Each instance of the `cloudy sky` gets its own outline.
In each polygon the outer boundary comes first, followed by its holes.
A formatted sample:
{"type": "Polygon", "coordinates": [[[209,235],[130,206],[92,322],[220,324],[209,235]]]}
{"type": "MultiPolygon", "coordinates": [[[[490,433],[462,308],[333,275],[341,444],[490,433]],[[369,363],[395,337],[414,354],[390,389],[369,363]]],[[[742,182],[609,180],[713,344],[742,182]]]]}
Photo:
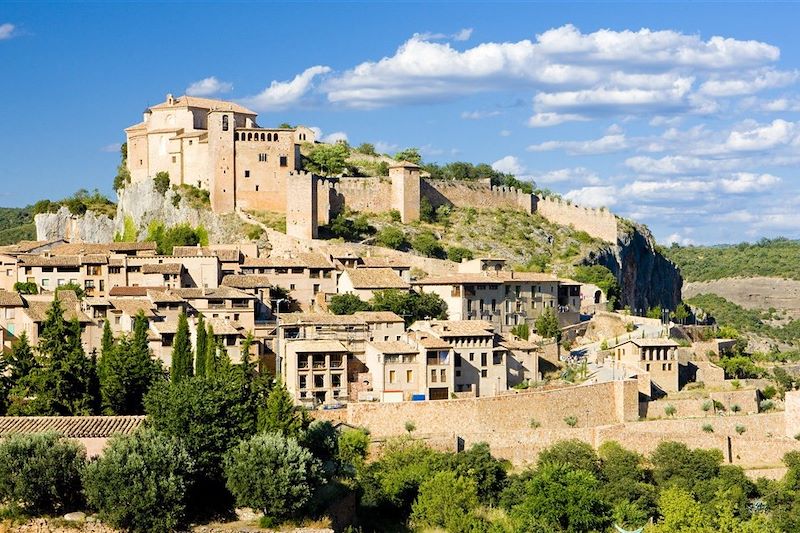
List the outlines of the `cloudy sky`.
{"type": "Polygon", "coordinates": [[[259,124],[301,123],[321,129],[324,138],[373,143],[385,153],[415,145],[427,161],[487,162],[587,206],[604,206],[649,225],[660,242],[701,243],[735,242],[782,235],[800,239],[800,45],[797,28],[800,3],[497,3],[329,3],[190,5],[182,3],[36,4],[11,2],[0,11],[0,62],[3,114],[0,129],[0,205],[21,206],[43,197],[59,198],[81,187],[109,192],[125,127],[139,121],[143,109],[164,100],[166,92],[236,99],[260,113],[259,124]]]}

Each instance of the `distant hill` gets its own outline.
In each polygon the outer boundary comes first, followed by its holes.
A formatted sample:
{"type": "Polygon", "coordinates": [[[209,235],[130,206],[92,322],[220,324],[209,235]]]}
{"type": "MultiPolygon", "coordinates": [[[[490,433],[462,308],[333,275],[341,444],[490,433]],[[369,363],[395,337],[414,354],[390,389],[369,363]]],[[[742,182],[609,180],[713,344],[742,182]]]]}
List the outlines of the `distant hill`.
{"type": "Polygon", "coordinates": [[[686,282],[715,280],[727,278],[772,277],[800,280],[800,241],[781,238],[774,239],[762,239],[755,243],[742,243],[735,245],[697,246],[673,246],[662,250],[666,257],[678,265],[686,282]]]}
{"type": "Polygon", "coordinates": [[[34,213],[33,206],[28,206],[23,208],[0,208],[0,245],[13,244],[22,240],[31,240],[36,238],[36,232],[33,217],[34,213]]]}

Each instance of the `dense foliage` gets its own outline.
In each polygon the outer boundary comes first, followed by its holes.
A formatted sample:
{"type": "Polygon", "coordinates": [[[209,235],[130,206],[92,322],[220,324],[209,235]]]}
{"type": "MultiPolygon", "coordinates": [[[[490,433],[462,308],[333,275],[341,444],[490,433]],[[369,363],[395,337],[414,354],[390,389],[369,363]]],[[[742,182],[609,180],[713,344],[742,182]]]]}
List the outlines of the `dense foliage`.
{"type": "Polygon", "coordinates": [[[800,253],[800,241],[781,238],[774,239],[762,239],[754,243],[742,243],[735,245],[701,246],[682,246],[675,244],[663,250],[666,257],[677,264],[686,281],[704,281],[732,277],[748,277],[761,276],[785,278],[800,280],[800,264],[796,259],[800,253]]]}
{"type": "Polygon", "coordinates": [[[438,295],[431,293],[420,293],[389,289],[374,292],[373,297],[369,302],[365,302],[355,295],[349,294],[334,295],[331,299],[329,310],[334,314],[352,314],[358,311],[390,311],[404,318],[407,326],[417,320],[434,319],[447,319],[447,305],[438,295]]]}
{"type": "Polygon", "coordinates": [[[0,208],[0,246],[9,244],[13,244],[23,240],[35,240],[36,236],[35,226],[33,222],[33,206],[27,206],[22,208],[0,208]]]}
{"type": "Polygon", "coordinates": [[[49,514],[73,510],[82,503],[81,486],[81,476],[86,460],[85,451],[82,446],[74,441],[65,439],[54,433],[44,433],[33,435],[17,435],[0,441],[0,502],[4,503],[30,514],[49,514]]]}
{"type": "Polygon", "coordinates": [[[79,216],[84,214],[88,211],[92,211],[98,214],[105,214],[112,218],[116,213],[116,204],[96,189],[91,192],[84,189],[80,189],[71,196],[58,201],[42,200],[33,205],[33,210],[34,214],[45,213],[52,213],[56,212],[63,206],[67,207],[71,214],[79,216]]]}
{"type": "Polygon", "coordinates": [[[601,265],[580,265],[575,267],[572,277],[575,281],[593,284],[600,288],[606,296],[608,302],[614,307],[620,301],[621,293],[621,288],[614,274],[607,268],[601,265]]]}
{"type": "Polygon", "coordinates": [[[198,245],[207,246],[209,241],[208,232],[202,225],[195,228],[188,224],[181,224],[166,228],[162,222],[157,221],[150,224],[146,240],[155,242],[157,246],[157,253],[161,255],[172,255],[174,246],[193,246],[198,245]]]}

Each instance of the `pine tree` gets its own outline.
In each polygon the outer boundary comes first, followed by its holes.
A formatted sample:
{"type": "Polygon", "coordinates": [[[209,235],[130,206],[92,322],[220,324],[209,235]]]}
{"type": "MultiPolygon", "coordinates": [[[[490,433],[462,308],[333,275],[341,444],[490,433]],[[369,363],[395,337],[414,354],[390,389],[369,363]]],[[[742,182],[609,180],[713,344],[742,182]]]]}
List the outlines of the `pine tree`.
{"type": "Polygon", "coordinates": [[[33,350],[29,342],[26,332],[23,331],[13,345],[11,350],[8,356],[4,358],[5,364],[5,368],[12,385],[32,372],[38,365],[34,355],[33,350]]]}
{"type": "Polygon", "coordinates": [[[209,323],[206,338],[206,349],[204,366],[205,376],[210,377],[214,375],[217,363],[216,337],[214,333],[213,326],[209,323]]]}
{"type": "Polygon", "coordinates": [[[205,327],[205,322],[202,314],[200,314],[197,321],[196,328],[196,340],[195,371],[195,375],[200,377],[205,376],[206,372],[205,369],[207,334],[205,327]]]}
{"type": "Polygon", "coordinates": [[[107,414],[128,415],[144,413],[143,398],[155,378],[157,371],[157,366],[152,359],[148,343],[148,325],[146,317],[140,312],[134,319],[133,335],[121,338],[108,353],[103,355],[102,387],[103,411],[107,414]]]}
{"type": "Polygon", "coordinates": [[[279,382],[269,394],[265,406],[259,416],[259,431],[266,432],[278,432],[287,437],[297,437],[308,425],[308,418],[304,410],[295,406],[289,391],[279,382]]]}
{"type": "Polygon", "coordinates": [[[192,352],[191,341],[189,337],[188,321],[185,313],[183,311],[179,317],[177,330],[173,342],[171,372],[171,378],[173,382],[179,382],[186,378],[191,377],[192,373],[192,352]]]}

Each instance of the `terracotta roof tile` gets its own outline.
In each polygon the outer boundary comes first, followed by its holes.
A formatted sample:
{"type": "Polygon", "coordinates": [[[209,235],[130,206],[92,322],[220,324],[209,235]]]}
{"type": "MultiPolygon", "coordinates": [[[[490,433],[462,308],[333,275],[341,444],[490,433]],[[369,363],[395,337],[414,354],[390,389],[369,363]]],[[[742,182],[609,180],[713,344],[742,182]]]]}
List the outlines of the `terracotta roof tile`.
{"type": "Polygon", "coordinates": [[[346,269],[345,273],[349,278],[352,284],[355,289],[407,289],[411,286],[399,276],[391,268],[361,268],[357,269],[346,269]]]}
{"type": "Polygon", "coordinates": [[[142,266],[142,274],[164,274],[179,275],[183,272],[184,268],[181,263],[147,263],[142,266]]]}
{"type": "Polygon", "coordinates": [[[267,275],[225,275],[222,280],[222,285],[241,289],[264,288],[272,286],[267,275]]]}
{"type": "Polygon", "coordinates": [[[170,104],[166,101],[150,107],[150,109],[167,109],[177,107],[193,107],[210,110],[229,111],[250,115],[256,115],[256,113],[243,106],[236,103],[222,100],[183,95],[175,98],[173,104],[170,104]]]}
{"type": "Polygon", "coordinates": [[[19,307],[23,306],[23,300],[21,296],[17,293],[4,290],[0,289],[0,306],[5,307],[19,307]]]}
{"type": "Polygon", "coordinates": [[[417,353],[420,351],[413,346],[404,342],[398,341],[373,341],[368,343],[380,352],[386,354],[400,354],[417,353]]]}

